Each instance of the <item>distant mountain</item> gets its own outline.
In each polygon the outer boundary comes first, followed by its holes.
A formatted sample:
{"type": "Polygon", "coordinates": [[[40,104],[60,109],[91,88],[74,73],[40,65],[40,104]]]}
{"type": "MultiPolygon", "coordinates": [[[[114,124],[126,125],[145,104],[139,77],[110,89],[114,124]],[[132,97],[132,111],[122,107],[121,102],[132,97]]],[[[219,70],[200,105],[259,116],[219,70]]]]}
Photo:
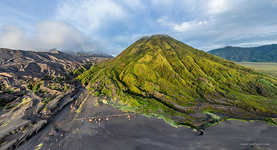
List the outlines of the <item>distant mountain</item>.
{"type": "Polygon", "coordinates": [[[222,118],[261,119],[265,119],[268,117],[277,117],[276,103],[277,93],[277,79],[263,74],[210,54],[193,48],[168,36],[162,35],[157,35],[146,38],[142,38],[130,46],[116,57],[93,67],[77,77],[96,95],[105,95],[115,105],[123,106],[126,109],[151,115],[159,116],[174,124],[187,125],[197,128],[205,128],[211,123],[217,122],[222,118]]]}
{"type": "Polygon", "coordinates": [[[112,58],[114,57],[106,53],[98,51],[81,51],[83,52],[78,52],[75,54],[76,56],[89,57],[99,57],[108,58],[112,58]]]}
{"type": "Polygon", "coordinates": [[[46,50],[45,52],[56,53],[57,53],[57,54],[61,52],[55,48],[51,48],[53,49],[46,50]]]}
{"type": "Polygon", "coordinates": [[[277,44],[271,44],[273,45],[268,45],[256,47],[251,47],[247,48],[237,47],[228,46],[226,47],[213,50],[207,52],[213,54],[220,57],[231,61],[240,62],[246,61],[251,62],[277,62],[277,44]]]}
{"type": "Polygon", "coordinates": [[[64,53],[80,57],[96,57],[109,58],[113,58],[113,56],[101,51],[81,51],[77,52],[67,51],[60,51],[55,48],[51,48],[53,49],[46,50],[45,52],[52,53],[56,53],[56,54],[60,53],[64,53]]]}
{"type": "Polygon", "coordinates": [[[80,67],[82,64],[87,63],[91,61],[95,63],[102,58],[97,58],[97,57],[89,59],[83,57],[79,57],[64,53],[54,49],[48,52],[40,52],[20,50],[14,50],[10,49],[0,48],[0,72],[19,73],[29,74],[30,75],[28,71],[26,71],[27,68],[33,70],[30,72],[35,72],[34,73],[35,76],[40,75],[50,75],[54,73],[55,71],[55,75],[62,74],[80,67]],[[29,65],[33,65],[33,67],[28,67],[29,65]]]}

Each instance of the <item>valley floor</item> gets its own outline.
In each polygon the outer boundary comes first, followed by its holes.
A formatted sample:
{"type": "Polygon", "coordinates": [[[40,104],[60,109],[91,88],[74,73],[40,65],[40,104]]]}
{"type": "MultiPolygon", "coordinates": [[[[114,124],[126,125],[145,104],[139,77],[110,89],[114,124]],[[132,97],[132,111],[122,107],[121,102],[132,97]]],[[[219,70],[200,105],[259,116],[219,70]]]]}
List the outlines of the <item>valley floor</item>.
{"type": "Polygon", "coordinates": [[[71,111],[70,105],[68,105],[56,115],[54,119],[41,131],[17,149],[20,150],[32,149],[55,150],[61,149],[72,150],[83,149],[81,150],[102,149],[110,149],[117,150],[126,149],[130,150],[133,149],[152,150],[156,149],[161,150],[176,150],[181,149],[202,150],[214,150],[216,149],[227,150],[270,149],[277,149],[276,137],[277,127],[271,126],[263,122],[252,121],[248,122],[233,120],[225,121],[205,129],[204,134],[200,137],[199,132],[194,131],[186,127],[180,127],[176,128],[171,126],[160,119],[147,117],[137,114],[123,112],[111,106],[98,103],[98,97],[89,96],[85,102],[83,110],[78,113],[71,111]],[[130,114],[130,121],[128,117],[130,114]]]}
{"type": "Polygon", "coordinates": [[[271,75],[277,77],[277,62],[236,62],[237,64],[250,68],[252,68],[263,73],[266,73],[271,75]]]}

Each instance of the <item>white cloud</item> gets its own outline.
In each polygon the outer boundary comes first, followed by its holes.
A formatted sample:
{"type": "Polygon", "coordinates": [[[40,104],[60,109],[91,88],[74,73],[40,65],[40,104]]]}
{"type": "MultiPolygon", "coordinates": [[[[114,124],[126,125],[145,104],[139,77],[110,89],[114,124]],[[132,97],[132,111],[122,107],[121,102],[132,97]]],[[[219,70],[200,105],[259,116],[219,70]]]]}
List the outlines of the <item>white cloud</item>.
{"type": "MultiPolygon", "coordinates": [[[[110,0],[88,0],[84,1],[74,0],[64,0],[58,7],[58,9],[56,13],[56,19],[74,23],[76,27],[80,30],[85,31],[98,29],[102,27],[108,26],[114,21],[119,21],[127,16],[127,15],[124,11],[121,6],[110,0]]],[[[138,2],[131,5],[134,7],[139,4],[138,3],[138,2]]]]}
{"type": "Polygon", "coordinates": [[[22,46],[23,44],[22,38],[25,36],[26,32],[22,29],[18,27],[16,27],[5,25],[7,26],[2,27],[1,31],[0,40],[0,46],[3,47],[10,48],[8,47],[13,47],[13,45],[17,45],[14,47],[18,48],[22,46]]]}
{"type": "MultiPolygon", "coordinates": [[[[244,9],[256,3],[258,4],[260,2],[257,0],[251,0],[253,1],[247,0],[208,0],[206,5],[208,6],[207,9],[208,7],[207,13],[210,14],[222,14],[227,12],[240,10],[242,8],[244,9]]],[[[256,6],[258,6],[257,4],[256,6]]]]}
{"type": "Polygon", "coordinates": [[[195,21],[184,22],[180,24],[176,24],[174,27],[175,30],[181,32],[187,31],[194,28],[198,28],[203,25],[207,24],[207,21],[199,21],[193,20],[195,21]]]}
{"type": "Polygon", "coordinates": [[[198,48],[198,49],[203,50],[210,50],[224,47],[225,46],[227,45],[220,44],[216,45],[218,44],[212,44],[214,45],[210,45],[199,47],[198,48]]]}
{"type": "Polygon", "coordinates": [[[259,40],[258,41],[246,42],[235,44],[232,46],[245,47],[252,47],[264,45],[277,44],[277,40],[261,40],[263,41],[259,40]]]}
{"type": "Polygon", "coordinates": [[[92,50],[98,48],[96,42],[85,36],[79,31],[75,28],[64,22],[58,21],[45,21],[36,24],[34,33],[28,36],[24,30],[16,27],[10,26],[6,26],[2,28],[2,32],[0,35],[0,47],[3,47],[15,49],[43,50],[53,48],[57,48],[63,50],[92,50]]]}
{"type": "Polygon", "coordinates": [[[208,3],[209,8],[208,12],[211,13],[220,13],[224,12],[228,10],[230,5],[228,5],[228,1],[226,0],[210,0],[209,5],[208,3]]]}
{"type": "Polygon", "coordinates": [[[156,22],[161,24],[162,26],[171,28],[172,29],[175,31],[180,32],[190,31],[196,29],[197,29],[203,25],[207,24],[207,21],[206,20],[202,21],[192,20],[194,21],[182,22],[181,24],[175,23],[171,21],[168,21],[168,18],[164,16],[164,17],[161,18],[156,21],[156,22]]]}

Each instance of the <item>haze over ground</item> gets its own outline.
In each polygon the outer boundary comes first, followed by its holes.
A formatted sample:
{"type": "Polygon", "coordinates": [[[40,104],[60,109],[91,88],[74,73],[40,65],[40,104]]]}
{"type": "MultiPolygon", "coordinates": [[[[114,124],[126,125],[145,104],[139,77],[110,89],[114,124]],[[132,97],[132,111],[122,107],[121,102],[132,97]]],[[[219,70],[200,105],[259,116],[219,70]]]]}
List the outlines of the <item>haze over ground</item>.
{"type": "Polygon", "coordinates": [[[60,1],[56,0],[50,1],[45,0],[37,1],[25,0],[17,1],[4,0],[0,2],[0,47],[16,49],[37,50],[42,50],[49,49],[54,47],[60,50],[68,50],[72,51],[81,50],[100,50],[113,55],[117,55],[123,50],[142,36],[156,34],[167,34],[185,43],[194,47],[205,51],[229,45],[236,46],[256,46],[268,44],[277,43],[277,17],[276,13],[277,3],[275,0],[268,0],[264,1],[256,0],[201,0],[197,1],[157,0],[148,1],[144,0],[126,0],[118,1],[106,0],[102,1],[88,0],[81,1],[73,0],[68,0],[60,1]]]}

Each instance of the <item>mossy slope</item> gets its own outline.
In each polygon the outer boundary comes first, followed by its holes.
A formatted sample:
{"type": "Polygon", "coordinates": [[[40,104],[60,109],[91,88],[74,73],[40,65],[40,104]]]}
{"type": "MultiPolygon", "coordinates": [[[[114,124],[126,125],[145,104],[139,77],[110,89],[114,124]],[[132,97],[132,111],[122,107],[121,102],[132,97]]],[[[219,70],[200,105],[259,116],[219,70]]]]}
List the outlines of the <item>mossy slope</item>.
{"type": "Polygon", "coordinates": [[[77,77],[94,92],[109,96],[113,101],[119,98],[121,103],[144,113],[158,115],[177,124],[188,125],[195,127],[201,126],[210,120],[199,113],[206,111],[216,112],[225,117],[229,117],[249,119],[263,119],[267,117],[277,117],[276,101],[277,95],[277,79],[236,64],[208,53],[193,48],[168,36],[162,35],[154,35],[156,36],[142,38],[130,46],[116,57],[91,68],[77,77]]]}

